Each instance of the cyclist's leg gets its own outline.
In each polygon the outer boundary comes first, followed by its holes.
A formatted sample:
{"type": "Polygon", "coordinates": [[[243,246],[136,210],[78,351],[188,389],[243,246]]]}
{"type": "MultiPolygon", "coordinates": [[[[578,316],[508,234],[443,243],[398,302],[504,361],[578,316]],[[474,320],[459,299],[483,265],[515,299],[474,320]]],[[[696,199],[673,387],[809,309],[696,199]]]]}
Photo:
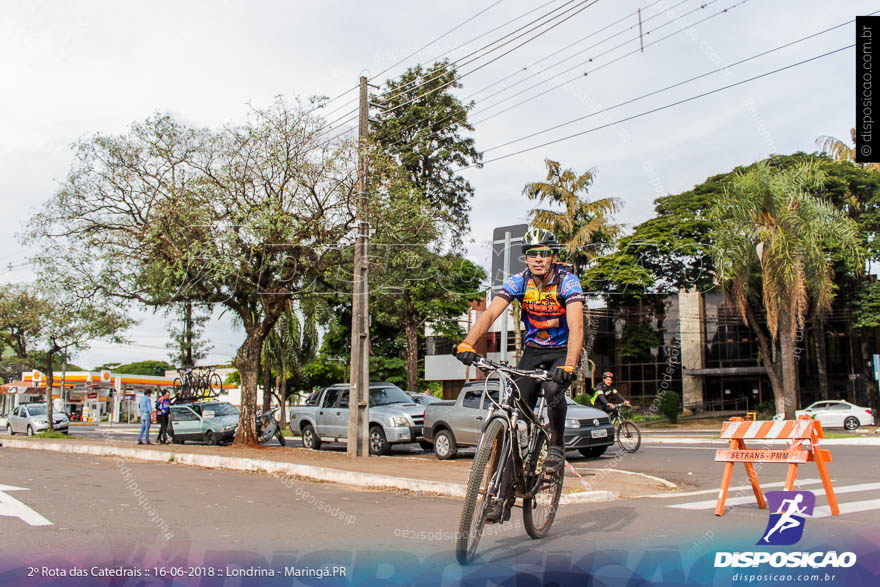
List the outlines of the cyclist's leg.
{"type": "MultiPolygon", "coordinates": [[[[565,453],[564,442],[564,430],[567,411],[566,395],[569,385],[560,385],[551,381],[542,383],[547,404],[550,434],[547,459],[545,460],[546,470],[553,473],[563,466],[565,453]]],[[[551,361],[545,368],[552,371],[555,367],[565,365],[566,350],[558,350],[548,354],[551,361]]]]}

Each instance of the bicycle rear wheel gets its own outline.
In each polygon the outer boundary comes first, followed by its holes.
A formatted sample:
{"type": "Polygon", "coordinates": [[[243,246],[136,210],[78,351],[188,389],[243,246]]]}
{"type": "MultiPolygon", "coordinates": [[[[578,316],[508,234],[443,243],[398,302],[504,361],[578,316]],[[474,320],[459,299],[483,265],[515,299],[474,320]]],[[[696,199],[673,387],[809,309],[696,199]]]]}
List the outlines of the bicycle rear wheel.
{"type": "Polygon", "coordinates": [[[222,380],[220,376],[215,372],[210,375],[208,382],[211,394],[214,398],[218,397],[222,390],[222,380]]]}
{"type": "Polygon", "coordinates": [[[536,539],[543,538],[548,532],[555,518],[563,486],[564,469],[560,468],[556,473],[544,473],[544,460],[547,454],[547,436],[539,433],[539,438],[535,449],[530,456],[528,465],[527,476],[529,483],[533,488],[530,492],[533,496],[523,499],[523,520],[526,531],[531,538],[536,539]]]}
{"type": "Polygon", "coordinates": [[[633,453],[637,451],[640,446],[641,438],[640,431],[633,421],[623,420],[617,430],[617,443],[624,452],[633,453]]]}
{"type": "Polygon", "coordinates": [[[505,427],[501,420],[496,420],[490,423],[482,439],[474,459],[470,473],[455,544],[456,556],[459,563],[463,565],[472,561],[481,537],[485,521],[486,511],[490,496],[488,494],[496,473],[500,472],[499,468],[505,427]]]}

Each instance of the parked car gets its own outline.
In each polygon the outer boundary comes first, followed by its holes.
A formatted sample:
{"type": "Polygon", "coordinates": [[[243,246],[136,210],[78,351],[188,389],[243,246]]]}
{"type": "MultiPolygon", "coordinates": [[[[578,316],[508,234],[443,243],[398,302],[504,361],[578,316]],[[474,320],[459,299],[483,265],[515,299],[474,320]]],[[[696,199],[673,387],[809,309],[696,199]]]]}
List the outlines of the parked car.
{"type": "Polygon", "coordinates": [[[202,441],[214,445],[233,441],[239,418],[239,409],[226,402],[202,402],[171,405],[171,416],[172,430],[169,436],[175,444],[183,444],[187,441],[202,441]]]}
{"type": "Polygon", "coordinates": [[[817,401],[806,408],[795,412],[796,417],[805,414],[810,416],[819,421],[823,428],[844,428],[848,430],[855,430],[860,426],[874,426],[875,420],[871,408],[861,407],[839,399],[835,401],[817,401]]]}
{"type": "MultiPolygon", "coordinates": [[[[371,454],[388,454],[391,444],[416,442],[421,439],[425,408],[414,403],[407,393],[392,383],[369,383],[369,449],[371,454]]],[[[293,434],[302,436],[303,446],[318,450],[323,442],[347,442],[349,411],[349,384],[336,384],[322,390],[317,406],[293,406],[290,410],[290,428],[293,434]]]]}
{"type": "MultiPolygon", "coordinates": [[[[48,430],[47,408],[45,404],[24,404],[19,406],[8,416],[6,430],[8,434],[12,435],[17,433],[26,434],[30,436],[48,430]]],[[[53,430],[63,433],[68,433],[69,419],[64,413],[53,412],[53,430]]]]}
{"type": "Polygon", "coordinates": [[[425,407],[430,404],[441,400],[435,396],[431,394],[427,393],[415,392],[407,391],[406,393],[409,395],[413,402],[421,406],[425,407]]]}
{"type": "MultiPolygon", "coordinates": [[[[456,400],[434,402],[426,408],[424,437],[426,441],[432,442],[435,454],[442,460],[453,458],[461,446],[477,446],[490,404],[489,399],[485,397],[483,380],[465,384],[456,400]]],[[[595,408],[580,405],[566,397],[568,407],[564,437],[566,450],[576,449],[586,457],[600,457],[614,441],[614,429],[607,414],[595,408]]],[[[499,384],[496,380],[488,383],[489,396],[498,401],[499,384]]]]}

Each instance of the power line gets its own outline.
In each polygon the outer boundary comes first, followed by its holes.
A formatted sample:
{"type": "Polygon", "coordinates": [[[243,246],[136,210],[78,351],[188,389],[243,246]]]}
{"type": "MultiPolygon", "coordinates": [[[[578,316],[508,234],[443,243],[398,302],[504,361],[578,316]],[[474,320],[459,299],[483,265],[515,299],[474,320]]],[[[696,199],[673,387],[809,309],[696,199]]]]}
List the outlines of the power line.
{"type": "Polygon", "coordinates": [[[433,63],[445,55],[450,54],[459,49],[485,36],[510,24],[559,0],[551,0],[544,3],[504,23],[493,28],[462,43],[455,47],[444,52],[439,55],[420,64],[420,65],[425,66],[426,64],[433,63]]]}
{"type": "Polygon", "coordinates": [[[370,82],[388,71],[419,53],[436,42],[447,36],[478,17],[503,1],[504,0],[499,0],[482,10],[428,43],[419,49],[407,56],[401,59],[381,72],[371,77],[370,82]]]}
{"type": "Polygon", "coordinates": [[[854,43],[832,51],[777,69],[709,91],[640,113],[564,137],[508,154],[484,161],[480,163],[459,168],[457,171],[479,166],[534,150],[577,137],[632,120],[717,93],[765,77],[811,62],[854,47],[854,43]]]}
{"type": "MultiPolygon", "coordinates": [[[[483,118],[473,123],[484,122],[501,114],[575,81],[582,79],[592,73],[619,61],[627,57],[641,52],[641,48],[637,48],[591,70],[581,73],[550,88],[491,115],[483,118]]],[[[741,0],[741,1],[667,35],[644,46],[649,47],[718,16],[725,14],[731,10],[749,1],[750,0],[741,0]]],[[[567,73],[614,51],[638,39],[638,36],[624,42],[555,75],[567,73]]],[[[546,83],[553,80],[547,79],[526,88],[480,110],[482,112],[493,108],[546,83]]],[[[719,0],[710,0],[699,7],[687,13],[660,25],[645,34],[648,35],[714,3],[719,0]]]]}
{"type": "MultiPolygon", "coordinates": [[[[467,61],[462,65],[467,65],[487,55],[517,39],[541,27],[573,10],[578,9],[570,15],[509,50],[491,60],[460,76],[455,77],[450,81],[424,93],[404,103],[387,110],[382,114],[387,114],[411,104],[428,95],[444,88],[496,61],[574,17],[600,0],[582,0],[578,4],[566,11],[512,39],[507,41],[483,55],[467,61]]],[[[447,69],[411,88],[415,90],[448,73],[447,69]]],[[[549,14],[575,1],[570,0],[567,3],[534,20],[506,36],[510,35],[544,18],[549,14]]],[[[397,88],[395,93],[383,100],[386,102],[408,90],[404,88],[397,88]]],[[[465,57],[475,54],[505,38],[501,38],[488,44],[465,57]]],[[[347,129],[329,139],[325,145],[340,137],[351,129],[347,129]]],[[[411,85],[419,80],[415,80],[406,85],[411,85]]]]}
{"type": "MultiPolygon", "coordinates": [[[[599,0],[579,0],[578,4],[559,14],[508,40],[484,54],[469,59],[469,58],[541,20],[577,0],[570,0],[561,6],[554,9],[521,27],[495,40],[449,64],[449,66],[456,68],[462,67],[482,58],[515,40],[524,36],[575,9],[582,6],[588,2],[595,2],[599,0]]],[[[435,76],[423,81],[412,87],[418,80],[414,80],[396,90],[394,94],[383,99],[385,103],[406,91],[418,89],[444,74],[444,71],[435,76]]],[[[551,27],[561,24],[564,20],[551,27]]],[[[566,20],[575,15],[570,15],[566,20]]],[[[583,8],[575,13],[580,12],[583,8]]]]}
{"type": "Polygon", "coordinates": [[[486,149],[482,152],[488,152],[531,138],[612,110],[620,107],[669,90],[736,66],[816,37],[855,22],[852,20],[826,29],[751,56],[733,63],[670,85],[611,106],[548,128],[486,149]]]}
{"type": "MultiPolygon", "coordinates": [[[[641,51],[637,49],[590,71],[566,81],[543,92],[519,102],[505,109],[471,123],[475,125],[500,115],[538,97],[564,86],[589,74],[597,70],[612,64],[626,57],[641,51]]],[[[645,46],[650,46],[658,43],[704,22],[719,15],[724,14],[736,7],[748,1],[749,0],[741,0],[741,1],[705,18],[680,29],[645,46]]],[[[661,28],[711,4],[719,0],[710,0],[710,1],[689,12],[651,30],[657,30],[661,28]]],[[[545,82],[541,82],[514,94],[499,102],[483,109],[484,110],[491,108],[544,83],[545,82]]],[[[440,128],[426,138],[438,133],[457,122],[453,122],[440,128]]],[[[441,125],[453,117],[449,116],[439,122],[441,125]]],[[[569,71],[592,60],[593,58],[567,70],[569,71]]],[[[615,49],[619,48],[623,44],[601,54],[603,55],[615,49]]],[[[401,133],[405,132],[415,125],[412,125],[406,129],[399,131],[401,133]]]]}
{"type": "MultiPolygon", "coordinates": [[[[484,91],[517,75],[533,66],[546,60],[612,27],[637,14],[638,11],[628,14],[613,22],[543,57],[487,86],[463,98],[463,101],[469,100],[484,91]]],[[[539,73],[550,69],[563,62],[576,56],[581,53],[600,45],[606,41],[634,28],[639,25],[635,24],[603,40],[545,68],[534,74],[498,92],[499,93],[522,82],[539,73]]],[[[691,0],[681,0],[678,4],[668,7],[664,10],[646,19],[645,22],[673,9],[678,6],[691,0]]],[[[646,8],[652,6],[662,0],[656,0],[645,7],[646,8]]],[[[498,93],[486,97],[482,99],[488,99],[498,93]]]]}

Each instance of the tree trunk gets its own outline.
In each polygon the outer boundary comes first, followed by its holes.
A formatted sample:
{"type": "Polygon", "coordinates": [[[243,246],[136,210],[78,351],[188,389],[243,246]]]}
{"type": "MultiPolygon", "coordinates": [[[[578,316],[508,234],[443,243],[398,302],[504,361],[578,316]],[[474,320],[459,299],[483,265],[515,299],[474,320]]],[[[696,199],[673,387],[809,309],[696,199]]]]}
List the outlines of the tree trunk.
{"type": "MultiPolygon", "coordinates": [[[[783,376],[783,401],[782,406],[786,420],[794,420],[797,406],[797,362],[795,352],[796,320],[794,302],[790,298],[780,300],[778,334],[780,345],[780,355],[779,359],[781,363],[783,376]]],[[[777,395],[777,414],[780,410],[780,399],[777,395]]]]}
{"type": "Polygon", "coordinates": [[[279,420],[282,430],[286,427],[287,421],[287,412],[286,412],[288,397],[287,377],[279,376],[276,387],[279,391],[280,401],[281,402],[279,420]]]}
{"type": "Polygon", "coordinates": [[[264,359],[263,364],[263,387],[262,410],[264,412],[270,409],[271,405],[272,375],[270,362],[264,359]]]}
{"type": "Polygon", "coordinates": [[[863,371],[866,381],[866,391],[868,395],[868,403],[871,408],[875,418],[875,424],[880,418],[880,393],[878,393],[878,382],[874,379],[873,364],[873,355],[876,351],[875,341],[876,331],[874,335],[866,331],[862,331],[860,338],[861,343],[860,347],[862,355],[863,371]]]}
{"type": "Polygon", "coordinates": [[[406,364],[407,390],[419,392],[418,353],[418,330],[419,324],[416,310],[409,296],[408,292],[404,291],[404,327],[406,339],[406,364]]]}
{"type": "Polygon", "coordinates": [[[816,316],[813,321],[814,328],[813,337],[817,363],[817,374],[821,400],[828,400],[829,392],[827,370],[827,352],[825,336],[825,325],[824,320],[821,316],[816,316]]]}
{"type": "Polygon", "coordinates": [[[777,362],[773,360],[774,356],[773,342],[768,335],[762,328],[753,307],[750,304],[746,303],[744,308],[748,323],[757,336],[762,356],[761,362],[767,370],[774,396],[776,409],[776,413],[784,413],[784,392],[781,371],[777,362]]]}
{"type": "Polygon", "coordinates": [[[241,380],[241,400],[239,421],[234,442],[237,446],[258,444],[256,429],[256,416],[257,386],[260,369],[260,358],[264,336],[260,336],[257,327],[252,327],[251,331],[247,333],[247,337],[237,353],[233,363],[239,372],[241,380]]]}

